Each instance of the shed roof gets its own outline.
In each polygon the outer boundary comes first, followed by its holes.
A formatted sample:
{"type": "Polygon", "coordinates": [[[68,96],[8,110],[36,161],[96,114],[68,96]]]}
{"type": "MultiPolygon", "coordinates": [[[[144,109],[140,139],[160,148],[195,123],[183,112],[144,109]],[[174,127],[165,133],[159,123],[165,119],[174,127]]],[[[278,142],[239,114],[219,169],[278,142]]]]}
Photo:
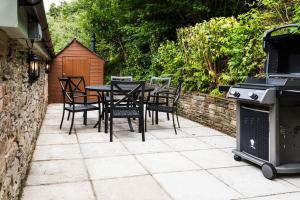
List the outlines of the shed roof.
{"type": "Polygon", "coordinates": [[[106,62],[106,60],[104,59],[98,54],[90,49],[84,45],[79,41],[75,38],[71,40],[62,50],[58,52],[55,56],[56,57],[62,53],[64,51],[72,44],[76,42],[78,44],[82,47],[89,51],[89,52],[93,54],[99,58],[106,62]]]}

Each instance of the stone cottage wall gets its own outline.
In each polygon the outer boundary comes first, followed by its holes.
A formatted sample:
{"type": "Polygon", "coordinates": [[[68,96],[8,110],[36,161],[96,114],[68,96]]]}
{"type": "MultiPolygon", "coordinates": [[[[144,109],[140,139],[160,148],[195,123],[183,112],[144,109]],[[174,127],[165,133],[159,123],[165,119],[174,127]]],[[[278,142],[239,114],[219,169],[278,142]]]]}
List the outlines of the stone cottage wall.
{"type": "Polygon", "coordinates": [[[32,84],[28,84],[28,76],[27,71],[28,67],[27,60],[28,51],[23,46],[17,45],[16,41],[11,41],[1,35],[0,40],[0,47],[7,47],[5,51],[0,51],[0,200],[18,199],[22,182],[24,180],[34,148],[37,136],[46,110],[47,100],[47,76],[44,71],[45,66],[41,66],[41,75],[38,81],[32,84]]]}
{"type": "Polygon", "coordinates": [[[225,98],[215,97],[209,96],[209,95],[197,92],[185,92],[181,97],[180,103],[180,107],[179,111],[181,115],[204,125],[220,131],[229,135],[235,136],[236,132],[236,102],[225,98]]]}

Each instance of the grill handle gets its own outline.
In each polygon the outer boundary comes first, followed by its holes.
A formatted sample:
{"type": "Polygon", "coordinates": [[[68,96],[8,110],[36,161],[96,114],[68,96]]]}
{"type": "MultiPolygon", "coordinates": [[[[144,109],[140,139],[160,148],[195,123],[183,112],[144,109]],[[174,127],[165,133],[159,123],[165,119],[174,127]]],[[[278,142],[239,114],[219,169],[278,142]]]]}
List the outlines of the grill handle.
{"type": "Polygon", "coordinates": [[[273,28],[274,29],[267,30],[264,34],[264,38],[266,38],[270,37],[271,33],[272,33],[279,30],[292,27],[298,27],[299,30],[300,28],[300,26],[297,24],[287,24],[289,25],[285,25],[273,28]]]}
{"type": "Polygon", "coordinates": [[[266,47],[266,41],[264,41],[268,38],[270,38],[271,34],[276,31],[287,28],[294,27],[298,27],[299,30],[300,28],[300,26],[297,24],[287,24],[289,25],[285,25],[277,27],[276,27],[272,29],[265,31],[263,39],[263,48],[265,51],[266,47]]]}

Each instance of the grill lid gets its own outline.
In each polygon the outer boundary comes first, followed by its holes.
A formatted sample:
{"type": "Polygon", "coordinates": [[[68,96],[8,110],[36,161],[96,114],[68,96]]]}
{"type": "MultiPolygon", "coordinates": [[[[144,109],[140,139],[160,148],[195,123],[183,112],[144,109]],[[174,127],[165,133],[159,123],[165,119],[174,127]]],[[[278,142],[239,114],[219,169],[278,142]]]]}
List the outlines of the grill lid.
{"type": "Polygon", "coordinates": [[[275,28],[265,32],[263,47],[267,54],[267,59],[265,65],[265,71],[267,75],[272,74],[287,74],[300,75],[300,34],[295,31],[291,32],[287,34],[272,36],[272,33],[284,29],[289,29],[292,27],[300,29],[300,26],[295,24],[292,24],[284,26],[275,28]]]}

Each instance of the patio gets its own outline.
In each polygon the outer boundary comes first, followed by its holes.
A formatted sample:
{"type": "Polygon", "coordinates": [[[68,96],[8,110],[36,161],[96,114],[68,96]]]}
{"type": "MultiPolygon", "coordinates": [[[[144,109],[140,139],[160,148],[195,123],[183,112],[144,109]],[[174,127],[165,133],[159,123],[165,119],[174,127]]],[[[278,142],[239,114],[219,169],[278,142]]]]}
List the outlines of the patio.
{"type": "MultiPolygon", "coordinates": [[[[234,162],[231,151],[235,146],[235,139],[212,129],[208,128],[184,118],[180,117],[181,127],[178,131],[178,135],[174,134],[171,121],[167,121],[165,115],[160,116],[159,125],[152,125],[149,118],[145,142],[141,142],[141,134],[129,132],[126,120],[115,120],[115,136],[113,144],[109,142],[109,136],[103,132],[103,126],[100,133],[93,127],[97,119],[97,113],[88,113],[88,127],[82,125],[82,114],[77,114],[75,121],[75,131],[71,136],[67,134],[71,122],[65,120],[62,130],[58,129],[61,116],[62,104],[50,104],[43,123],[32,160],[31,167],[23,192],[22,200],[48,200],[52,199],[77,200],[165,200],[249,199],[259,199],[264,200],[269,199],[294,200],[300,198],[300,176],[281,176],[273,181],[265,179],[258,168],[245,162],[234,162]]],[[[136,121],[133,128],[137,129],[136,121]]]]}

